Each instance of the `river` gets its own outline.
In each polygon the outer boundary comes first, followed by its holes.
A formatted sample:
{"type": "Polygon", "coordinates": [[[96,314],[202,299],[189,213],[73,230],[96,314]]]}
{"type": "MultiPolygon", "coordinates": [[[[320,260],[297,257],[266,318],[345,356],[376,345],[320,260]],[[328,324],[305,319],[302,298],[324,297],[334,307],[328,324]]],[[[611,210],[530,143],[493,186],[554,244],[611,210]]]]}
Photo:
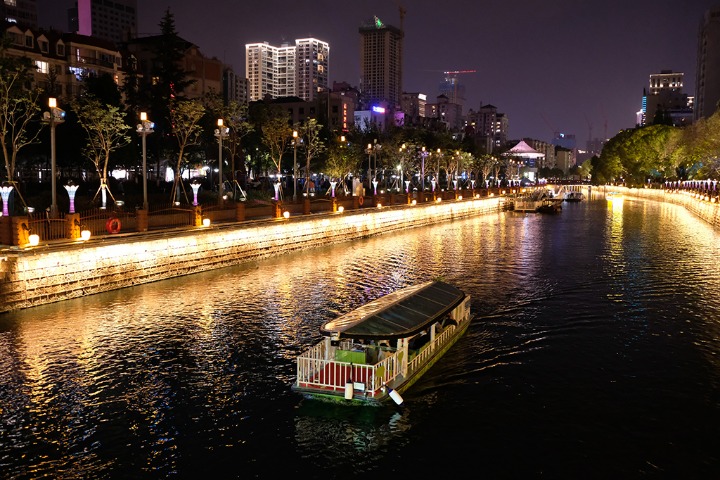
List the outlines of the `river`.
{"type": "Polygon", "coordinates": [[[402,478],[468,474],[476,478],[720,478],[720,234],[678,206],[627,199],[620,203],[594,200],[565,205],[559,215],[500,213],[287,254],[258,262],[0,315],[0,478],[276,478],[281,475],[309,478],[391,477],[402,478]],[[465,336],[404,396],[405,405],[374,408],[334,406],[303,399],[289,390],[295,374],[294,357],[319,339],[318,326],[333,317],[398,288],[438,276],[470,293],[476,318],[465,336]]]}

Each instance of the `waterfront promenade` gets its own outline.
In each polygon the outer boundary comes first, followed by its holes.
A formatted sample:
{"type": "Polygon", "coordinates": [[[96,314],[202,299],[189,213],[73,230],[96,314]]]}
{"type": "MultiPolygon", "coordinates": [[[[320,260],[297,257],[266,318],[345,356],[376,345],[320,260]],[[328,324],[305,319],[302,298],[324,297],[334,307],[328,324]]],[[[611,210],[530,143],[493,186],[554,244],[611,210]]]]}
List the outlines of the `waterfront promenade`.
{"type": "MultiPolygon", "coordinates": [[[[85,241],[52,242],[36,247],[2,249],[0,253],[0,313],[210,270],[283,254],[300,249],[320,246],[477,215],[498,214],[506,208],[508,198],[500,196],[413,205],[396,205],[391,207],[330,212],[286,218],[271,218],[239,222],[218,223],[205,227],[192,227],[98,237],[85,241]]],[[[582,186],[584,193],[592,198],[604,197],[609,191],[621,192],[625,197],[677,204],[716,228],[720,228],[720,204],[702,199],[696,192],[609,186],[592,187],[582,186]]]]}
{"type": "Polygon", "coordinates": [[[0,253],[0,271],[3,281],[0,285],[0,313],[205,271],[270,257],[305,248],[321,246],[478,215],[497,214],[505,207],[507,197],[485,197],[443,202],[341,211],[307,215],[215,224],[150,232],[112,235],[83,241],[51,243],[34,247],[6,249],[0,253]]]}

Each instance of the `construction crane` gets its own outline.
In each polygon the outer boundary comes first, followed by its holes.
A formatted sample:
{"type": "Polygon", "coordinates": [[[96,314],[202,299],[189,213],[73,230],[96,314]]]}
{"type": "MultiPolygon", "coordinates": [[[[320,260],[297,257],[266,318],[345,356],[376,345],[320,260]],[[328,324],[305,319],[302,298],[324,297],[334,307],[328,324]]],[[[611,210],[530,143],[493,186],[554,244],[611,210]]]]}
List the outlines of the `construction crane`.
{"type": "Polygon", "coordinates": [[[458,90],[459,84],[458,79],[458,75],[465,74],[476,73],[476,70],[472,69],[467,69],[463,70],[456,70],[444,71],[445,79],[446,84],[449,84],[452,88],[452,94],[453,98],[449,100],[453,103],[461,103],[458,90]]]}

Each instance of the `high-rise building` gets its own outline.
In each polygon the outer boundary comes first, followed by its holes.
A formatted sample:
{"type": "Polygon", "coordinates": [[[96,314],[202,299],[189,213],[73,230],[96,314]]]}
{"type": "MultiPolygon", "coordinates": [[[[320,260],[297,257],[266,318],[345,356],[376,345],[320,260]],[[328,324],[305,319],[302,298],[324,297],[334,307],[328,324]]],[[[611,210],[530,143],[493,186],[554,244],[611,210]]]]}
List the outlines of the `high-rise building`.
{"type": "Polygon", "coordinates": [[[509,120],[507,116],[503,113],[498,112],[497,107],[491,104],[486,104],[480,106],[478,111],[470,110],[467,115],[466,124],[466,131],[474,137],[476,143],[487,153],[491,153],[493,149],[499,148],[508,142],[509,120]]]}
{"type": "Polygon", "coordinates": [[[120,43],[136,36],[137,32],[137,0],[77,0],[75,7],[68,10],[68,21],[70,31],[111,41],[115,43],[120,43]]]}
{"type": "Polygon", "coordinates": [[[0,10],[1,18],[9,23],[18,24],[27,27],[37,27],[37,9],[36,0],[5,0],[0,2],[0,10]]]}
{"type": "Polygon", "coordinates": [[[696,78],[696,93],[694,101],[694,119],[707,118],[714,113],[720,100],[720,7],[708,10],[704,15],[699,26],[696,78]]]}
{"type": "Polygon", "coordinates": [[[329,50],[329,44],[314,38],[296,39],[296,66],[295,70],[296,80],[295,85],[296,95],[306,101],[312,101],[316,99],[320,91],[324,91],[328,89],[329,50]]]}
{"type": "Polygon", "coordinates": [[[648,88],[643,90],[642,106],[637,115],[637,125],[647,125],[656,123],[671,124],[677,126],[681,126],[692,123],[693,109],[693,98],[683,93],[684,73],[667,70],[662,70],[661,72],[650,75],[648,88]]]}
{"type": "Polygon", "coordinates": [[[297,96],[306,101],[315,100],[319,91],[328,91],[329,50],[329,43],[312,38],[295,39],[295,45],[284,44],[279,47],[272,46],[267,42],[246,44],[246,75],[248,79],[249,101],[256,101],[262,99],[267,95],[274,98],[297,96]]]}
{"type": "Polygon", "coordinates": [[[385,103],[393,109],[399,109],[401,104],[402,79],[403,41],[404,34],[402,30],[384,23],[375,16],[374,19],[362,24],[359,29],[361,39],[360,60],[360,89],[366,108],[377,103],[385,103]]]}

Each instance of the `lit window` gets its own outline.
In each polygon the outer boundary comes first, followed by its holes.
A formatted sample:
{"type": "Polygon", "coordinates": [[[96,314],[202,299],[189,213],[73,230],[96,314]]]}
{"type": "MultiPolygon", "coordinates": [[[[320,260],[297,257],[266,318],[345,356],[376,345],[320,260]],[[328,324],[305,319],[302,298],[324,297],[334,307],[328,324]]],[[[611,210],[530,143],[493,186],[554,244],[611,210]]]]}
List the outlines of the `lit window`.
{"type": "Polygon", "coordinates": [[[37,61],[35,62],[39,72],[44,74],[48,74],[49,72],[49,67],[48,62],[41,61],[37,61]]]}

